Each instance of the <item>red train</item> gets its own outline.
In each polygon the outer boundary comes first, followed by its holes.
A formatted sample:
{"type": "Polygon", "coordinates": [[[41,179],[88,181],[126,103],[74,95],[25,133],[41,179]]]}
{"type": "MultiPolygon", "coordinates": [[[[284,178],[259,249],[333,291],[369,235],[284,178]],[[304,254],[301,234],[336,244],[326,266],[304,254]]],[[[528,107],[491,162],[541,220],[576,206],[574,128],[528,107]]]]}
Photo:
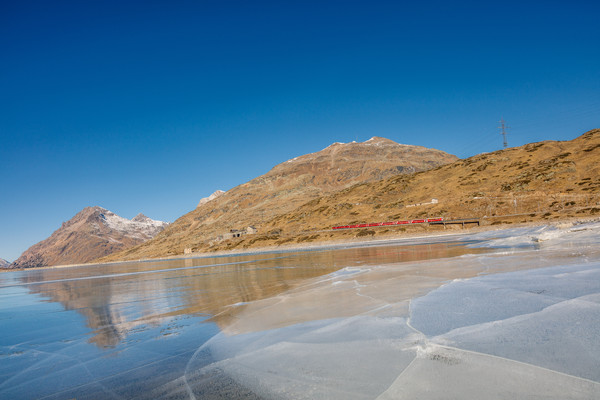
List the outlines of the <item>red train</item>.
{"type": "Polygon", "coordinates": [[[362,228],[371,227],[388,226],[395,225],[412,224],[416,224],[436,222],[443,222],[443,216],[438,218],[434,218],[420,219],[397,221],[363,224],[350,225],[342,226],[336,226],[331,228],[335,230],[338,229],[343,229],[362,228]]]}

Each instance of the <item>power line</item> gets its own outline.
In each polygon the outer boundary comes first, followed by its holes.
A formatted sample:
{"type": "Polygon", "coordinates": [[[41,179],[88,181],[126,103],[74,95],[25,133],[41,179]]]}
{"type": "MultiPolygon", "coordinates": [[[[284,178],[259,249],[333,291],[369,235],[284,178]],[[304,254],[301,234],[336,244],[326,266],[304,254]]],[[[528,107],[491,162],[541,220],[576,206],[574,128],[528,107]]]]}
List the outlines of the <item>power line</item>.
{"type": "Polygon", "coordinates": [[[503,137],[503,147],[505,148],[509,147],[508,146],[506,135],[507,135],[506,129],[509,129],[509,126],[505,124],[505,122],[502,117],[500,121],[499,121],[501,125],[497,128],[501,129],[501,133],[503,137]]]}

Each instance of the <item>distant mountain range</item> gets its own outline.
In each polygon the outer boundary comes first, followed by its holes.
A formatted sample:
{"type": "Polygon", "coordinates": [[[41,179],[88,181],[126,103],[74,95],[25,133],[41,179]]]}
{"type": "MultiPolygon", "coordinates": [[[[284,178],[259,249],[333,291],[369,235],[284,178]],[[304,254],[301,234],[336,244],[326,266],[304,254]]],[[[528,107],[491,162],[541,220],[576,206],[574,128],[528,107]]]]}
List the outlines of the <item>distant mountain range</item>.
{"type": "Polygon", "coordinates": [[[108,210],[97,206],[84,208],[70,220],[66,222],[48,238],[32,246],[8,267],[13,268],[27,268],[71,264],[85,263],[144,242],[152,238],[170,224],[165,222],[152,220],[141,213],[130,220],[119,216],[108,210]]]}
{"type": "Polygon", "coordinates": [[[335,143],[318,152],[300,156],[277,165],[267,173],[215,197],[209,202],[202,201],[196,209],[178,219],[152,241],[109,257],[104,260],[134,259],[182,254],[186,248],[193,250],[207,250],[220,244],[232,230],[245,230],[250,225],[263,232],[262,226],[274,217],[291,211],[310,200],[348,188],[354,185],[380,180],[401,174],[409,174],[430,169],[456,161],[457,157],[441,151],[418,146],[405,145],[380,137],[373,137],[365,142],[335,143]]]}
{"type": "Polygon", "coordinates": [[[0,259],[0,269],[6,268],[10,265],[10,261],[9,263],[8,261],[1,258],[0,259]]]}

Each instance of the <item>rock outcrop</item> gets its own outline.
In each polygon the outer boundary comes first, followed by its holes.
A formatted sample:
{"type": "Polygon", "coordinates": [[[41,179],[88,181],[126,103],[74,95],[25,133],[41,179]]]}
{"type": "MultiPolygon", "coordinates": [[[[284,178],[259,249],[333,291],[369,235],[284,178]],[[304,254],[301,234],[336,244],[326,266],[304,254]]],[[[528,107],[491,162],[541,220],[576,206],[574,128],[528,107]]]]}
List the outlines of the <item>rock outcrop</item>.
{"type": "Polygon", "coordinates": [[[198,204],[197,207],[199,207],[221,196],[226,192],[221,190],[217,190],[214,192],[209,196],[201,199],[198,204]]]}

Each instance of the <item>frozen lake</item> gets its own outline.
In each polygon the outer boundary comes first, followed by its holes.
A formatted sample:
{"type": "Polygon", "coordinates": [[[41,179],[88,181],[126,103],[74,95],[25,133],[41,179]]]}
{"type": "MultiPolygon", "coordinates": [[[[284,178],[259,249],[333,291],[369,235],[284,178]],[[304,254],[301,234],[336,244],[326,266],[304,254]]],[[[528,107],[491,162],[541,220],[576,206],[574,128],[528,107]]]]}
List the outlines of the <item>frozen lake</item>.
{"type": "Polygon", "coordinates": [[[417,239],[360,246],[303,251],[8,272],[0,273],[0,398],[13,399],[158,399],[417,399],[515,399],[600,399],[600,223],[590,223],[561,228],[524,228],[441,238],[417,239]]]}

